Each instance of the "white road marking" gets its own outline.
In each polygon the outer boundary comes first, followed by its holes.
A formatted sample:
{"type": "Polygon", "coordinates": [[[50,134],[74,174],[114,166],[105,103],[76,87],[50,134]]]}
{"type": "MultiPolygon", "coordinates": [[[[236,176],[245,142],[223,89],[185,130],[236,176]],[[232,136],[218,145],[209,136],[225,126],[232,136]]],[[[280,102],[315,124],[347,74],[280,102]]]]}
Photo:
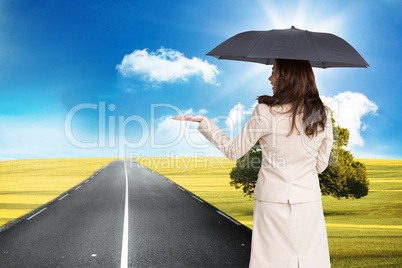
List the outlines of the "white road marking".
{"type": "Polygon", "coordinates": [[[90,256],[95,257],[97,256],[97,254],[93,254],[90,256]]]}
{"type": "Polygon", "coordinates": [[[121,268],[125,268],[128,267],[128,178],[126,165],[125,160],[123,160],[125,172],[126,185],[125,200],[124,220],[123,229],[122,247],[121,256],[121,268]]]}
{"type": "Polygon", "coordinates": [[[70,194],[67,194],[58,199],[59,200],[61,200],[68,196],[70,194]]]}
{"type": "Polygon", "coordinates": [[[185,189],[181,188],[183,187],[178,186],[179,189],[183,191],[185,191],[185,189]]]}
{"type": "Polygon", "coordinates": [[[29,220],[31,219],[42,212],[48,208],[46,207],[42,209],[28,218],[26,219],[29,220]]]}
{"type": "Polygon", "coordinates": [[[169,181],[171,180],[167,181],[172,184],[173,184],[173,181],[169,181]]]}
{"type": "Polygon", "coordinates": [[[203,203],[204,201],[193,195],[191,196],[200,202],[203,203]]]}
{"type": "Polygon", "coordinates": [[[217,210],[217,214],[218,213],[223,216],[237,225],[239,225],[241,224],[230,217],[220,211],[217,210]]]}
{"type": "Polygon", "coordinates": [[[77,187],[74,189],[77,190],[81,187],[81,185],[77,187]]]}
{"type": "Polygon", "coordinates": [[[88,183],[89,180],[86,180],[85,183],[88,183]]]}

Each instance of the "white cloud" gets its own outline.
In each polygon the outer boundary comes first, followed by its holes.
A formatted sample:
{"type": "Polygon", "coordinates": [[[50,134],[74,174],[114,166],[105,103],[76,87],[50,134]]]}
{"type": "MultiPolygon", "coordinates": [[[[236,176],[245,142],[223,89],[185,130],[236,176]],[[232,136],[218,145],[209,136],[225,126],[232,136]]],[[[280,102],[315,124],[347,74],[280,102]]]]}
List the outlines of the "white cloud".
{"type": "Polygon", "coordinates": [[[184,54],[176,50],[161,47],[157,52],[148,52],[147,49],[140,50],[136,50],[130,54],[124,56],[124,57],[121,63],[115,67],[123,76],[134,76],[139,75],[144,79],[151,82],[174,82],[178,80],[188,81],[188,77],[193,76],[201,76],[205,82],[215,84],[216,80],[216,76],[220,73],[216,66],[196,57],[190,59],[185,57],[184,54]]]}
{"type": "Polygon", "coordinates": [[[244,105],[240,103],[239,103],[232,108],[229,113],[228,117],[225,122],[228,127],[234,126],[232,127],[240,126],[244,119],[250,115],[251,115],[255,108],[258,102],[255,102],[250,108],[246,110],[244,105]]]}
{"type": "MultiPolygon", "coordinates": [[[[180,148],[187,148],[187,152],[189,148],[195,149],[206,149],[210,146],[207,140],[198,132],[197,128],[199,124],[195,122],[181,121],[172,119],[172,115],[168,115],[158,118],[157,120],[155,132],[155,142],[156,148],[158,147],[166,149],[170,148],[176,151],[180,148]]],[[[204,109],[200,109],[199,111],[195,111],[191,108],[189,109],[180,111],[179,115],[190,115],[205,114],[208,112],[204,109]]]]}
{"type": "Polygon", "coordinates": [[[364,94],[355,92],[346,91],[338,94],[333,97],[329,97],[321,96],[321,98],[325,104],[329,106],[334,112],[334,118],[340,126],[348,129],[350,133],[349,143],[348,148],[355,146],[364,146],[364,141],[361,135],[361,131],[365,131],[369,126],[365,123],[362,122],[362,117],[369,114],[376,115],[376,111],[378,110],[378,106],[373,102],[367,98],[364,94]]]}
{"type": "MultiPolygon", "coordinates": [[[[222,153],[211,144],[197,129],[199,123],[173,120],[171,115],[167,115],[157,119],[154,132],[154,140],[151,139],[150,150],[162,155],[167,155],[182,156],[222,156],[222,153]]],[[[183,110],[178,114],[189,115],[204,114],[208,112],[204,109],[197,111],[195,111],[191,108],[187,110],[183,110]]]]}

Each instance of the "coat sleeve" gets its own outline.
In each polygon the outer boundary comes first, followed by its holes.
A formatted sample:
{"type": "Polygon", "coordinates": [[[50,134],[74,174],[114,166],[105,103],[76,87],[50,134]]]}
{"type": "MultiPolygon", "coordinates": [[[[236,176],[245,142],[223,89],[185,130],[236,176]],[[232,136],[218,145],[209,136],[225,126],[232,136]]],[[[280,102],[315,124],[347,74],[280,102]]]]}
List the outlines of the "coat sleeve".
{"type": "Polygon", "coordinates": [[[327,106],[327,119],[324,131],[325,131],[326,135],[323,140],[318,150],[318,152],[316,160],[316,168],[318,173],[322,172],[327,168],[331,151],[331,150],[333,143],[333,135],[332,124],[331,115],[331,111],[327,106]]]}
{"type": "Polygon", "coordinates": [[[210,118],[205,118],[198,127],[198,131],[202,134],[226,156],[229,160],[235,160],[246,154],[257,142],[261,137],[269,133],[269,123],[267,117],[262,115],[261,111],[262,109],[261,105],[266,105],[264,104],[258,104],[238,136],[232,141],[210,118]]]}

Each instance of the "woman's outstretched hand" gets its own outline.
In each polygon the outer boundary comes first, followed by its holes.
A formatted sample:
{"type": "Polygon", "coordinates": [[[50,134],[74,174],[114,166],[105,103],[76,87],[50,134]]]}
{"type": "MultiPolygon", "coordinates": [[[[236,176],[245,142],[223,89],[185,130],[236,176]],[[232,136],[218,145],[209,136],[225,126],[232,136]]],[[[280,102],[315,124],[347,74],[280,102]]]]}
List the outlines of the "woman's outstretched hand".
{"type": "Polygon", "coordinates": [[[175,120],[189,121],[196,122],[200,123],[204,118],[207,118],[203,115],[197,115],[193,116],[175,116],[171,118],[175,120]]]}

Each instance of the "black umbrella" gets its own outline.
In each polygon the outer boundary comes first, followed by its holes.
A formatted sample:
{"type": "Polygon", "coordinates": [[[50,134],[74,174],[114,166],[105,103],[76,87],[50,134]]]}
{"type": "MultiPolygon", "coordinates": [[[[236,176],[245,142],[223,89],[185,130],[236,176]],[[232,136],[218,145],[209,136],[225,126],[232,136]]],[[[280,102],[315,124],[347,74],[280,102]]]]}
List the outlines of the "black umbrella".
{"type": "Polygon", "coordinates": [[[332,34],[307,31],[298,29],[293,26],[289,29],[262,31],[249,31],[240,33],[228,39],[209,52],[207,55],[222,59],[255,62],[265,64],[273,64],[275,59],[309,60],[313,67],[327,68],[334,67],[365,67],[370,66],[363,58],[351,45],[341,38],[332,34]]]}

